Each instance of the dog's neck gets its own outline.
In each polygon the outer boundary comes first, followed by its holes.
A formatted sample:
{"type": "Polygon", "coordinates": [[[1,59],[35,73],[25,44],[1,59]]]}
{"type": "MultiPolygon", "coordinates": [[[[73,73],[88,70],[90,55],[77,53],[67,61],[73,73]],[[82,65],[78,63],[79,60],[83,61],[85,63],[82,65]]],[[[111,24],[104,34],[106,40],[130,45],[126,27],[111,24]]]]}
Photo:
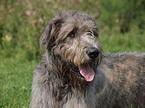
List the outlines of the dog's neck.
{"type": "Polygon", "coordinates": [[[62,87],[60,89],[64,88],[70,90],[76,88],[74,89],[78,88],[77,89],[82,91],[82,88],[84,91],[88,84],[88,82],[87,82],[84,80],[83,80],[77,76],[76,72],[74,72],[71,68],[69,64],[62,61],[60,60],[62,59],[57,58],[57,59],[48,54],[45,54],[45,57],[47,61],[48,65],[51,64],[52,64],[50,68],[50,65],[48,68],[48,70],[51,70],[49,71],[50,73],[52,69],[54,71],[55,69],[55,72],[53,72],[50,74],[57,77],[50,77],[52,78],[56,78],[51,80],[53,81],[57,79],[57,80],[59,79],[62,83],[63,81],[63,85],[59,85],[62,87]]]}
{"type": "Polygon", "coordinates": [[[75,88],[75,89],[78,88],[76,89],[83,91],[80,89],[84,88],[83,89],[87,87],[88,83],[89,82],[87,82],[84,80],[83,80],[77,76],[76,72],[71,68],[70,63],[65,62],[58,58],[56,59],[57,58],[53,59],[52,57],[53,65],[57,68],[57,72],[56,70],[59,79],[63,82],[64,85],[63,86],[65,85],[66,87],[66,85],[69,86],[70,89],[75,88]]]}
{"type": "Polygon", "coordinates": [[[65,63],[60,60],[55,61],[56,59],[57,58],[53,59],[50,55],[46,54],[44,56],[45,63],[47,63],[46,67],[48,71],[47,72],[49,82],[48,80],[49,85],[54,85],[50,87],[51,94],[52,94],[58,104],[58,105],[62,106],[59,104],[66,104],[68,98],[71,98],[73,102],[73,100],[78,100],[82,102],[86,101],[85,100],[85,97],[91,97],[86,95],[89,94],[85,92],[91,87],[89,87],[89,83],[84,80],[81,80],[76,74],[73,70],[71,70],[67,63],[65,63]],[[63,100],[66,100],[62,102],[66,102],[66,103],[59,103],[63,100]],[[78,94],[78,95],[76,95],[76,91],[78,94]],[[79,96],[78,96],[79,94],[81,95],[79,96]]]}

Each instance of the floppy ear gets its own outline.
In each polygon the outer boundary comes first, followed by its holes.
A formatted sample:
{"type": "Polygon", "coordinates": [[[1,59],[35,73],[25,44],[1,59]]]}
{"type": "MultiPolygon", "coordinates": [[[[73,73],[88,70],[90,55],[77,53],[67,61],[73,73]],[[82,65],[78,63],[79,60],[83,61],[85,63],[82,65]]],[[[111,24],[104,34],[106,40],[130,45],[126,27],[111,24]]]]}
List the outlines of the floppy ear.
{"type": "Polygon", "coordinates": [[[55,41],[60,29],[61,25],[62,21],[63,23],[62,18],[54,18],[48,22],[46,27],[41,37],[40,38],[40,47],[41,49],[44,44],[46,48],[49,49],[55,44],[55,41]]]}

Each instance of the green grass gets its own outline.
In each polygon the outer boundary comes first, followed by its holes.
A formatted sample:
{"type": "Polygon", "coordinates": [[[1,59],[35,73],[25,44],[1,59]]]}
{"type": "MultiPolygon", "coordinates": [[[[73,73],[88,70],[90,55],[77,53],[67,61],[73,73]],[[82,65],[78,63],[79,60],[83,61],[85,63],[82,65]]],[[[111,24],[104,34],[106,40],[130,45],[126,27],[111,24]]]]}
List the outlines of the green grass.
{"type": "Polygon", "coordinates": [[[38,59],[37,61],[22,62],[24,63],[18,61],[14,59],[3,59],[3,62],[0,62],[0,108],[28,108],[30,102],[31,88],[32,82],[33,72],[35,68],[38,63],[38,59]]]}
{"type": "Polygon", "coordinates": [[[122,34],[116,31],[106,32],[105,33],[103,32],[100,33],[100,40],[102,44],[104,51],[105,52],[115,53],[116,52],[145,52],[145,41],[144,43],[145,38],[145,34],[143,34],[135,30],[133,30],[128,33],[122,34]]]}
{"type": "Polygon", "coordinates": [[[145,52],[145,15],[144,13],[145,9],[145,5],[143,5],[144,0],[138,0],[137,4],[134,0],[119,1],[109,0],[74,0],[72,1],[62,0],[5,0],[0,0],[0,108],[25,108],[29,107],[33,72],[36,66],[40,62],[40,57],[39,39],[48,21],[52,18],[54,13],[61,11],[76,10],[87,12],[91,15],[98,15],[96,19],[99,25],[100,36],[100,40],[103,46],[104,52],[112,52],[110,53],[119,52],[126,52],[124,51],[130,52],[130,51],[134,52],[136,51],[141,52],[145,52]]]}

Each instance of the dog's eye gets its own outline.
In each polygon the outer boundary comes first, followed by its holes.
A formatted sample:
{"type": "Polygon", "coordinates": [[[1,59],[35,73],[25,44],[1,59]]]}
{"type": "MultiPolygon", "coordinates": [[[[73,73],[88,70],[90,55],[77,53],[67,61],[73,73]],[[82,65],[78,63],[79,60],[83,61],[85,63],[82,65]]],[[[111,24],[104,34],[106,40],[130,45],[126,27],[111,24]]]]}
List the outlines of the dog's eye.
{"type": "Polygon", "coordinates": [[[69,36],[74,37],[75,37],[75,34],[73,33],[69,36]]]}
{"type": "Polygon", "coordinates": [[[77,33],[76,29],[74,29],[67,35],[70,37],[75,37],[77,33]]]}

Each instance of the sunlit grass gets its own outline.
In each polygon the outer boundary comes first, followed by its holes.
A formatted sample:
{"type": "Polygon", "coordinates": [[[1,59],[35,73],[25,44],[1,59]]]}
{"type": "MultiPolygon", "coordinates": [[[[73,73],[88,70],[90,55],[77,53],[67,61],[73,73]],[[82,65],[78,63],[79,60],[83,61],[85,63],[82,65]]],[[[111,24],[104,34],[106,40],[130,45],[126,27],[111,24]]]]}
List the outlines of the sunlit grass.
{"type": "Polygon", "coordinates": [[[23,63],[18,61],[14,59],[4,59],[3,62],[0,62],[0,94],[1,96],[0,101],[0,107],[3,108],[22,108],[22,107],[26,108],[26,107],[28,108],[30,102],[31,88],[32,82],[33,72],[35,68],[38,63],[38,59],[37,61],[23,62],[23,63]]]}
{"type": "Polygon", "coordinates": [[[40,60],[40,55],[39,39],[42,34],[45,27],[48,21],[52,18],[55,13],[62,11],[74,10],[86,12],[93,16],[97,16],[96,19],[99,26],[100,35],[99,36],[105,53],[106,51],[111,53],[128,51],[127,52],[133,51],[132,52],[138,51],[139,52],[145,52],[145,22],[145,17],[143,5],[139,4],[143,0],[138,0],[137,4],[133,4],[134,2],[129,0],[123,1],[105,0],[75,0],[71,1],[63,0],[0,0],[0,108],[23,108],[21,107],[27,108],[30,102],[31,86],[32,82],[33,72],[36,66],[40,60]],[[124,33],[120,32],[121,28],[129,24],[128,31],[124,33]],[[135,16],[129,16],[133,14],[135,16]],[[125,5],[128,4],[128,6],[125,5]]]}

